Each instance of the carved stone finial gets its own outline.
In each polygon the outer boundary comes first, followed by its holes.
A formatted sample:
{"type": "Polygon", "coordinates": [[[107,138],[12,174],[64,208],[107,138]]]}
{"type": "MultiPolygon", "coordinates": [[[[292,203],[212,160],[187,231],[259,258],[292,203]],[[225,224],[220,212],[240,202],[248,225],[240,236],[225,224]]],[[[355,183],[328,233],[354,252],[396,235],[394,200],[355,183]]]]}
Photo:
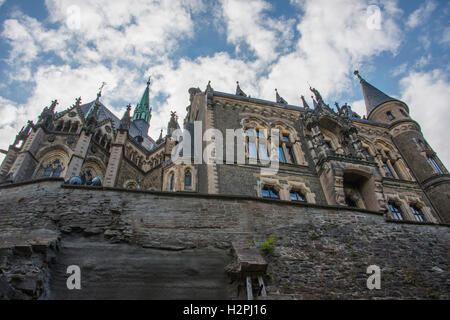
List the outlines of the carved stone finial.
{"type": "Polygon", "coordinates": [[[247,97],[247,96],[240,87],[239,82],[238,80],[237,82],[236,95],[240,96],[247,97]]]}

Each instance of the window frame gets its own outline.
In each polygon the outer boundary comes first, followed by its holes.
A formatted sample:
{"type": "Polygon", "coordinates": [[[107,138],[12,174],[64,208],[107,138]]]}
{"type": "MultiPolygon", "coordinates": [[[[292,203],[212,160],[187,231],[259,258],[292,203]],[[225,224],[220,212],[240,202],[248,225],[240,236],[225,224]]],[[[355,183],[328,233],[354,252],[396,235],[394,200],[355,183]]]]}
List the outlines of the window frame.
{"type": "Polygon", "coordinates": [[[388,204],[389,210],[394,219],[400,221],[404,221],[404,215],[400,206],[396,203],[392,201],[389,201],[388,204]]]}
{"type": "Polygon", "coordinates": [[[261,189],[262,198],[266,199],[279,200],[280,200],[280,195],[279,191],[277,191],[275,187],[268,185],[264,185],[261,189]],[[265,190],[268,196],[265,196],[265,190]]]}

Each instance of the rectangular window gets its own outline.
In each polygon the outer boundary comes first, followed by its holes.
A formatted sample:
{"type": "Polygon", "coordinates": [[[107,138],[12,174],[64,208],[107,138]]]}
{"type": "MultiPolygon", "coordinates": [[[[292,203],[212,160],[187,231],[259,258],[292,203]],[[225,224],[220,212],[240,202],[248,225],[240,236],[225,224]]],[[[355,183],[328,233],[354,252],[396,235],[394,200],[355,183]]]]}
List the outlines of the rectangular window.
{"type": "Polygon", "coordinates": [[[268,151],[266,144],[261,143],[259,144],[260,158],[262,160],[269,160],[269,156],[268,151]]]}
{"type": "Polygon", "coordinates": [[[399,220],[404,220],[403,217],[401,210],[395,203],[389,202],[389,208],[394,218],[394,219],[399,220]]]}
{"type": "Polygon", "coordinates": [[[291,147],[286,146],[287,160],[290,163],[294,163],[294,158],[293,154],[292,149],[291,147]]]}
{"type": "Polygon", "coordinates": [[[278,192],[273,189],[274,188],[268,187],[264,187],[262,190],[262,194],[263,198],[275,199],[279,199],[279,197],[278,192]]]}
{"type": "Polygon", "coordinates": [[[302,193],[295,191],[291,191],[290,193],[290,197],[292,201],[301,202],[306,202],[306,200],[302,193]]]}
{"type": "Polygon", "coordinates": [[[386,113],[389,120],[391,121],[395,119],[395,118],[391,112],[390,111],[386,113]]]}
{"type": "Polygon", "coordinates": [[[286,159],[284,154],[283,147],[281,146],[279,146],[279,161],[282,163],[286,163],[286,159]]]}
{"type": "Polygon", "coordinates": [[[248,146],[249,157],[255,159],[257,159],[257,153],[256,144],[255,142],[249,141],[248,146]]]}
{"type": "Polygon", "coordinates": [[[394,177],[390,169],[388,164],[386,163],[384,163],[384,167],[386,174],[386,176],[390,177],[394,177]]]}

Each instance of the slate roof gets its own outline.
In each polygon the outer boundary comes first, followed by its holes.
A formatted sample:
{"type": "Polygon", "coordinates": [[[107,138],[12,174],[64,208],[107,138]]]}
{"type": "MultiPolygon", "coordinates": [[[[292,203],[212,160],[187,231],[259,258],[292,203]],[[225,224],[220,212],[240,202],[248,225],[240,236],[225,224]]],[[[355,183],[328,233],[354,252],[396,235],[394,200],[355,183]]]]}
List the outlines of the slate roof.
{"type": "MultiPolygon", "coordinates": [[[[144,139],[141,145],[148,151],[151,151],[155,146],[155,141],[145,132],[141,132],[141,131],[132,120],[130,127],[129,133],[132,138],[136,141],[135,137],[139,136],[143,136],[144,139]]],[[[115,130],[119,129],[120,123],[120,119],[115,116],[109,109],[100,102],[98,114],[98,121],[101,122],[108,119],[111,119],[115,130]]],[[[79,107],[84,117],[85,117],[89,110],[92,105],[95,101],[89,102],[91,103],[84,104],[79,107]]]]}
{"type": "Polygon", "coordinates": [[[368,117],[373,110],[382,104],[391,101],[398,101],[398,100],[387,95],[364,80],[361,80],[361,84],[364,98],[368,117]]]}

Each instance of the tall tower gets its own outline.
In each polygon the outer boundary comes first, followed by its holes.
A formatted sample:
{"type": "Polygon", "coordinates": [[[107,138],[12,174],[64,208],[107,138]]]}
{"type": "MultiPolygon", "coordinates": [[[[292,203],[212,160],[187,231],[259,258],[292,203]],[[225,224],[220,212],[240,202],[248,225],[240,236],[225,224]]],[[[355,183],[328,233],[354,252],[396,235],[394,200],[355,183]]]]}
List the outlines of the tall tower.
{"type": "Polygon", "coordinates": [[[367,82],[360,76],[357,70],[355,74],[360,80],[367,110],[367,118],[370,120],[385,123],[389,126],[390,133],[394,143],[409,166],[418,182],[428,197],[444,223],[450,223],[450,176],[447,170],[436,154],[429,145],[423,136],[420,125],[410,117],[410,112],[409,108],[405,103],[387,95],[367,82]]]}
{"type": "Polygon", "coordinates": [[[152,111],[150,107],[150,86],[151,82],[150,77],[147,83],[147,86],[141,99],[140,103],[138,103],[134,112],[133,118],[133,122],[136,126],[141,132],[141,136],[147,136],[149,128],[152,115],[152,111]]]}

